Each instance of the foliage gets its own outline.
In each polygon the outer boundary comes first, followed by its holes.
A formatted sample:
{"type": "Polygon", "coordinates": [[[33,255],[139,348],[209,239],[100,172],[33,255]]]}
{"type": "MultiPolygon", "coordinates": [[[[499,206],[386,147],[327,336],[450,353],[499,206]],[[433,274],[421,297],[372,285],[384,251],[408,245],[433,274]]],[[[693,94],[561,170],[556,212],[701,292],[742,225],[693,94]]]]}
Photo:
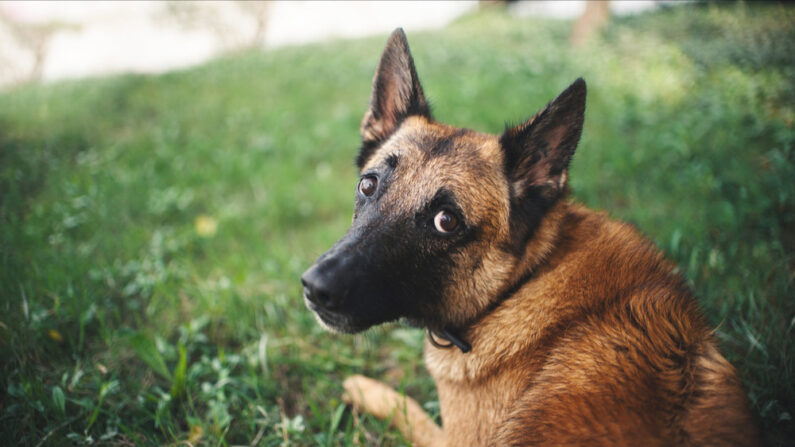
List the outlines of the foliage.
{"type": "MultiPolygon", "coordinates": [[[[422,332],[397,325],[356,336],[330,336],[320,328],[303,305],[298,277],[311,261],[343,233],[349,221],[356,176],[352,161],[358,144],[357,128],[369,94],[369,82],[384,41],[383,36],[238,55],[193,69],[156,76],[131,75],[20,89],[0,96],[0,362],[0,433],[21,445],[113,444],[268,445],[405,445],[385,423],[352,413],[340,402],[342,378],[354,372],[384,378],[439,413],[435,391],[420,359],[422,332]]],[[[794,10],[783,6],[739,5],[681,6],[634,17],[618,18],[595,40],[575,51],[567,45],[570,22],[512,18],[495,11],[471,15],[440,31],[409,34],[418,69],[439,120],[488,132],[500,132],[506,119],[518,122],[537,110],[580,75],[589,82],[586,130],[571,171],[575,199],[635,223],[681,265],[717,330],[725,353],[737,367],[771,443],[780,446],[795,438],[793,374],[793,251],[795,222],[793,148],[794,10]]]]}

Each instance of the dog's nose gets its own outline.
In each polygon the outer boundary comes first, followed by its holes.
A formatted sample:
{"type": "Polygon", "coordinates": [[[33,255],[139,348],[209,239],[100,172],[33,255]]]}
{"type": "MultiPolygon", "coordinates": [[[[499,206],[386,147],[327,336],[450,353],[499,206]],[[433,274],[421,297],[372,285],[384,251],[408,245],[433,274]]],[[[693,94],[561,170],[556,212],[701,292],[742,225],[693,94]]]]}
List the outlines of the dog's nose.
{"type": "Polygon", "coordinates": [[[317,266],[313,266],[302,275],[301,280],[306,298],[314,304],[326,309],[332,310],[339,306],[340,301],[330,289],[328,282],[320,272],[317,266]]]}

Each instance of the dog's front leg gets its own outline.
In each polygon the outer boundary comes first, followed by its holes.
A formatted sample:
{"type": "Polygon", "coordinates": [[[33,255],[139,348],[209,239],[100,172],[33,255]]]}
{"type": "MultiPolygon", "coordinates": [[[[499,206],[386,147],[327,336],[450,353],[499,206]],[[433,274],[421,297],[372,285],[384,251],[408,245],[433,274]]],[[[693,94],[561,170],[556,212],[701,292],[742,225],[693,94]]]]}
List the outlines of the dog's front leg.
{"type": "Polygon", "coordinates": [[[395,391],[384,383],[359,375],[353,375],[344,381],[343,386],[346,391],[345,399],[360,411],[371,414],[380,419],[386,419],[391,418],[392,425],[398,428],[408,440],[418,447],[440,447],[444,445],[444,434],[441,428],[427,415],[416,401],[395,391]]]}

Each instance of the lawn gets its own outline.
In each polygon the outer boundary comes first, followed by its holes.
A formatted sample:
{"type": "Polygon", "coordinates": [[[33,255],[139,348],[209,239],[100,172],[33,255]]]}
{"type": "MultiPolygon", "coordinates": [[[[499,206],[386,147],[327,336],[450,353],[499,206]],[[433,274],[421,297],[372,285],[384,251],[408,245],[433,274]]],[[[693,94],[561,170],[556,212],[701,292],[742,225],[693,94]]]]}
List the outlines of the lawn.
{"type": "MultiPolygon", "coordinates": [[[[328,335],[316,323],[301,298],[300,275],[349,225],[357,174],[353,162],[358,146],[358,125],[367,103],[371,77],[387,36],[236,54],[195,68],[156,76],[128,75],[20,88],[0,94],[0,437],[10,445],[405,445],[405,441],[379,421],[353,413],[340,401],[342,378],[354,372],[380,377],[419,400],[431,413],[438,414],[436,393],[420,357],[423,332],[397,324],[355,336],[328,335]]],[[[579,50],[566,43],[571,22],[510,17],[498,11],[468,15],[442,30],[408,34],[421,79],[439,121],[495,133],[533,113],[580,75],[588,82],[589,93],[584,133],[570,175],[574,199],[633,223],[658,244],[688,278],[721,341],[724,353],[737,367],[771,445],[789,445],[795,437],[793,250],[795,243],[795,9],[778,5],[687,5],[633,17],[615,18],[608,28],[579,50]]]]}

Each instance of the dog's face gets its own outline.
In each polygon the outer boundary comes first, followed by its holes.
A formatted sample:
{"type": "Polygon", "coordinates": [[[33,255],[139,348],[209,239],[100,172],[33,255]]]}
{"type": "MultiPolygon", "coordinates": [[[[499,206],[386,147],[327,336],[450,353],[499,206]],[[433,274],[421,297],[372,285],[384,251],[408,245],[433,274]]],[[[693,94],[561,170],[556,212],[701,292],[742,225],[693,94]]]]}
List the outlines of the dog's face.
{"type": "Polygon", "coordinates": [[[566,171],[582,130],[586,85],[579,79],[543,110],[523,124],[507,130],[499,137],[436,123],[432,119],[402,30],[396,30],[391,36],[375,74],[370,105],[362,122],[362,148],[356,162],[360,169],[352,226],[347,233],[302,276],[306,304],[325,327],[344,332],[358,332],[377,324],[403,318],[416,325],[436,329],[461,326],[480,315],[512,284],[508,281],[546,210],[566,193],[566,171]]]}

